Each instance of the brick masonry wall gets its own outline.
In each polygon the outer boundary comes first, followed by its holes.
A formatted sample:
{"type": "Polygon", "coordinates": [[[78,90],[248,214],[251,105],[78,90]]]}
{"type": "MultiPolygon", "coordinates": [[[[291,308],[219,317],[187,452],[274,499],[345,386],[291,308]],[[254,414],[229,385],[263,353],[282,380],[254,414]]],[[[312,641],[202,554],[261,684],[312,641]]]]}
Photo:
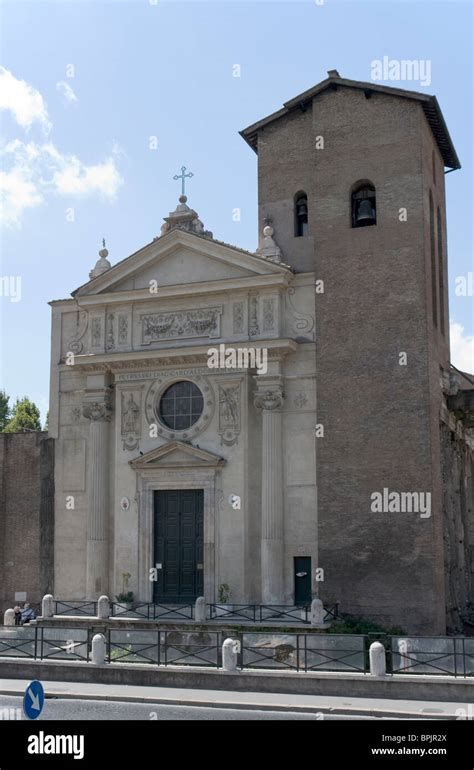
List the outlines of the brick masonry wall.
{"type": "MultiPolygon", "coordinates": [[[[420,633],[439,633],[445,631],[444,562],[439,423],[441,397],[439,365],[447,362],[447,347],[432,328],[428,289],[431,281],[428,265],[429,245],[426,224],[428,178],[432,173],[432,139],[420,105],[412,100],[375,94],[368,100],[362,91],[341,88],[318,95],[305,113],[297,111],[266,126],[258,136],[260,218],[271,215],[284,260],[299,270],[315,269],[316,279],[324,279],[325,293],[316,297],[317,422],[324,424],[325,436],[317,442],[318,509],[320,566],[326,571],[321,598],[341,601],[341,610],[420,633]],[[413,513],[372,513],[369,496],[385,487],[396,492],[432,492],[432,517],[424,519],[413,513]],[[350,191],[357,180],[371,180],[377,191],[377,226],[357,229],[351,227],[350,191]],[[293,199],[299,189],[307,193],[309,206],[309,239],[293,237],[293,199]],[[399,352],[407,352],[408,366],[399,366],[399,352]],[[315,137],[324,137],[324,150],[315,150],[315,137]],[[400,223],[399,208],[407,208],[408,222],[400,223]]],[[[437,202],[445,209],[442,167],[438,157],[437,202]]]]}
{"type": "Polygon", "coordinates": [[[27,601],[34,603],[40,602],[43,595],[53,589],[54,480],[54,441],[44,432],[0,434],[0,604],[2,613],[7,608],[15,605],[15,592],[25,591],[27,595],[27,601]]]}
{"type": "Polygon", "coordinates": [[[465,630],[464,623],[466,619],[474,624],[474,455],[461,435],[455,433],[443,424],[441,428],[442,442],[442,463],[444,494],[444,514],[447,620],[448,629],[459,633],[465,630]]]}

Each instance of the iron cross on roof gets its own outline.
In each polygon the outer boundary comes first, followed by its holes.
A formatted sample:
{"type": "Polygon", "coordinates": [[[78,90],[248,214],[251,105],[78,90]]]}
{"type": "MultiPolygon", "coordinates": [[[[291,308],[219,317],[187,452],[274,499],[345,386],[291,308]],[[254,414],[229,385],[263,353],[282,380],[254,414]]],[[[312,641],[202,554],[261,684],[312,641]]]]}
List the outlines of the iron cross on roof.
{"type": "Polygon", "coordinates": [[[194,176],[193,172],[185,173],[186,172],[186,168],[187,167],[183,166],[181,168],[181,172],[183,172],[179,175],[174,175],[173,180],[177,180],[181,179],[182,187],[182,193],[181,193],[184,197],[185,193],[185,180],[186,178],[190,178],[194,176]]]}

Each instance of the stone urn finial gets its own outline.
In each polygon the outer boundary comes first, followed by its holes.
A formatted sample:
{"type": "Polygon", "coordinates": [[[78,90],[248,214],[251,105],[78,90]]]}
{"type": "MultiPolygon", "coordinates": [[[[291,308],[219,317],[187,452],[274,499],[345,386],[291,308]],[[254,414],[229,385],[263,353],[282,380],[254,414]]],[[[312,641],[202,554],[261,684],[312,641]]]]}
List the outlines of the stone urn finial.
{"type": "Polygon", "coordinates": [[[282,262],[281,255],[281,250],[274,239],[274,229],[270,224],[266,224],[263,230],[263,239],[260,247],[258,248],[256,253],[265,258],[273,262],[278,263],[282,262]]]}
{"type": "Polygon", "coordinates": [[[94,268],[90,271],[89,276],[90,280],[91,280],[101,275],[107,271],[111,268],[111,264],[107,258],[109,253],[105,245],[105,240],[103,237],[102,241],[103,247],[98,253],[100,258],[96,263],[94,268]]]}

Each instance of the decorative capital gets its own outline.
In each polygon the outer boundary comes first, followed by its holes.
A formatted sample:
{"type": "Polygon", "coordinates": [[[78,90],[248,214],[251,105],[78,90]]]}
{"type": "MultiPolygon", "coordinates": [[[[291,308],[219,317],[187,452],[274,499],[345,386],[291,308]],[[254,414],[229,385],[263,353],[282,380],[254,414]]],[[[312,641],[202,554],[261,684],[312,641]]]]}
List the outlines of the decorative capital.
{"type": "Polygon", "coordinates": [[[89,401],[83,404],[83,416],[88,419],[95,422],[106,421],[110,421],[111,417],[110,413],[111,409],[110,398],[106,397],[101,401],[89,401]]]}
{"type": "Polygon", "coordinates": [[[255,395],[254,400],[254,404],[257,409],[261,409],[265,411],[274,411],[279,410],[283,407],[284,401],[284,394],[282,388],[278,386],[278,388],[271,390],[258,391],[255,395]]]}

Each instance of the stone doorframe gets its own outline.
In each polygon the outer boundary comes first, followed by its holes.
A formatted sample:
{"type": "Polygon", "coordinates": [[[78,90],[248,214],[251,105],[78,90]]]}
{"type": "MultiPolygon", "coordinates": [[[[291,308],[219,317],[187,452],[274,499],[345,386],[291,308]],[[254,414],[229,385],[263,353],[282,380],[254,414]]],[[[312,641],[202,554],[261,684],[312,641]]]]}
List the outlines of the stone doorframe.
{"type": "Polygon", "coordinates": [[[204,595],[207,603],[215,602],[216,586],[216,556],[215,552],[217,511],[216,488],[216,476],[219,471],[218,467],[199,468],[186,467],[182,468],[155,468],[138,472],[138,579],[139,601],[153,602],[153,583],[150,579],[150,568],[154,567],[153,555],[154,541],[154,490],[176,490],[203,489],[203,521],[204,595]]]}

